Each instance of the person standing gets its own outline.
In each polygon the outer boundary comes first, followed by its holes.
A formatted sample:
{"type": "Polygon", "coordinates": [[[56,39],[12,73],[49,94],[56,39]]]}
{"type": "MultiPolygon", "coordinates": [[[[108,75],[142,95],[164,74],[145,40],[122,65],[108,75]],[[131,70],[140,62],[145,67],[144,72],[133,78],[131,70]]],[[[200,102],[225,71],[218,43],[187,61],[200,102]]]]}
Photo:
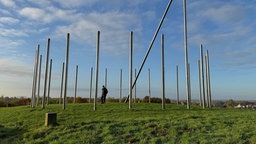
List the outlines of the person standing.
{"type": "Polygon", "coordinates": [[[102,87],[102,91],[101,102],[103,105],[106,101],[106,97],[108,92],[107,88],[103,85],[102,87]]]}

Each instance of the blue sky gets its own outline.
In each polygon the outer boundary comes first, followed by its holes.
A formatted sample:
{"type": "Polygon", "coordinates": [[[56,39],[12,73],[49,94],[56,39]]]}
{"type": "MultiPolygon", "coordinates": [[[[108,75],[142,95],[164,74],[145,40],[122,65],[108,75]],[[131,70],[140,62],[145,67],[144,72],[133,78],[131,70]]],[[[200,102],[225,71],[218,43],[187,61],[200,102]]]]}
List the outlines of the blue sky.
{"type": "MultiPolygon", "coordinates": [[[[134,67],[139,69],[140,65],[159,22],[169,1],[165,0],[121,0],[110,0],[106,1],[100,0],[38,0],[0,0],[0,95],[5,96],[25,96],[30,97],[31,93],[34,59],[36,45],[40,43],[40,52],[43,56],[41,84],[41,96],[43,91],[43,83],[45,64],[45,55],[47,39],[51,38],[50,56],[53,60],[53,67],[51,96],[55,97],[59,96],[62,63],[65,59],[65,52],[66,34],[70,32],[70,59],[69,64],[68,95],[73,96],[74,90],[75,67],[79,64],[78,95],[84,97],[89,97],[90,68],[95,66],[95,59],[96,35],[97,31],[101,31],[100,41],[99,86],[103,85],[105,68],[108,68],[108,88],[110,97],[119,97],[119,81],[120,69],[123,68],[123,96],[127,95],[128,90],[129,44],[129,32],[134,31],[134,67]]],[[[256,68],[256,38],[255,1],[225,0],[187,0],[188,43],[189,55],[189,62],[191,66],[191,77],[192,99],[198,99],[199,95],[197,61],[199,57],[200,44],[204,44],[204,53],[209,49],[212,95],[212,99],[242,99],[255,100],[256,96],[255,82],[256,78],[255,72],[256,68]]],[[[161,97],[161,62],[160,35],[165,34],[165,57],[166,97],[174,99],[176,95],[176,64],[179,68],[180,97],[185,100],[185,76],[183,34],[183,0],[174,0],[168,13],[154,45],[138,80],[137,89],[137,97],[143,97],[147,94],[148,80],[147,69],[151,68],[151,89],[153,97],[161,97]]]]}

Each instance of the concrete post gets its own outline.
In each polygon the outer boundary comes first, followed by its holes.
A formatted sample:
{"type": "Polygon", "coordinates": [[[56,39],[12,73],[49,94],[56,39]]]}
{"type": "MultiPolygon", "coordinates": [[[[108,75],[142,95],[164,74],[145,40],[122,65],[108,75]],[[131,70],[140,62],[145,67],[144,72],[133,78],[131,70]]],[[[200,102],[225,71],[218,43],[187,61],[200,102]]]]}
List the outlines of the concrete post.
{"type": "Polygon", "coordinates": [[[35,57],[34,66],[34,73],[33,77],[32,92],[31,103],[31,107],[34,108],[35,106],[36,89],[37,87],[37,79],[38,67],[38,63],[39,53],[40,45],[37,45],[35,57]]]}
{"type": "Polygon", "coordinates": [[[203,52],[203,46],[201,43],[200,48],[200,55],[201,69],[202,83],[201,82],[202,90],[201,88],[202,92],[202,105],[204,110],[205,106],[205,89],[204,74],[204,67],[203,52]]]}

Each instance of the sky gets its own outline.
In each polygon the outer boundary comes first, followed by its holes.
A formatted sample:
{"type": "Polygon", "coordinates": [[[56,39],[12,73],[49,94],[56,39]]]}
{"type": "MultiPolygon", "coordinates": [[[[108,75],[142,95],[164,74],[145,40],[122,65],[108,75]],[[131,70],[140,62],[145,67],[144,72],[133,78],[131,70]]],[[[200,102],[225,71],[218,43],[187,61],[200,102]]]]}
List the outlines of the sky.
{"type": "MultiPolygon", "coordinates": [[[[121,96],[127,96],[129,84],[129,58],[130,32],[133,31],[133,68],[138,71],[151,41],[169,0],[107,0],[11,0],[0,0],[0,96],[31,97],[34,62],[36,47],[40,45],[39,51],[42,56],[42,69],[40,87],[40,96],[43,95],[46,47],[48,37],[51,41],[49,58],[53,61],[50,97],[60,97],[60,89],[62,64],[65,60],[66,50],[66,35],[70,32],[70,45],[67,96],[74,96],[75,74],[76,64],[79,68],[78,77],[78,88],[77,95],[83,97],[89,97],[90,74],[91,66],[93,70],[93,90],[95,86],[96,44],[97,31],[100,31],[99,70],[99,94],[105,79],[105,71],[107,67],[107,87],[109,91],[108,97],[119,97],[120,68],[123,72],[122,83],[123,91],[121,96]]],[[[212,98],[216,100],[223,99],[256,100],[256,91],[255,86],[256,76],[255,72],[256,68],[256,28],[255,10],[256,1],[226,0],[187,0],[187,21],[188,53],[190,68],[192,99],[199,99],[198,68],[197,64],[200,54],[200,43],[204,49],[204,54],[209,50],[209,55],[212,98]]],[[[176,99],[176,64],[179,68],[179,90],[181,99],[186,99],[184,39],[183,32],[183,0],[174,0],[168,12],[154,44],[138,79],[136,87],[136,96],[142,98],[148,94],[148,71],[150,67],[151,97],[162,97],[161,47],[161,35],[164,35],[165,83],[165,90],[166,98],[176,99]]]]}

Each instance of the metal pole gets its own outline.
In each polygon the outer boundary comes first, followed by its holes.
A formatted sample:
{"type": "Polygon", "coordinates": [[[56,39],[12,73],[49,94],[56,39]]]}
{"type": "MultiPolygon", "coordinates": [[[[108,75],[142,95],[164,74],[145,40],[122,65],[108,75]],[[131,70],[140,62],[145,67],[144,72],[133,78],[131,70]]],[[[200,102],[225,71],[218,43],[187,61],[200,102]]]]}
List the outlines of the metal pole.
{"type": "Polygon", "coordinates": [[[200,64],[200,60],[198,60],[198,77],[199,87],[199,91],[200,95],[199,96],[199,101],[201,107],[202,105],[202,96],[201,83],[201,70],[200,66],[201,68],[200,64]]]}
{"type": "Polygon", "coordinates": [[[207,56],[207,66],[208,66],[207,70],[208,76],[208,84],[209,98],[209,106],[211,109],[211,101],[212,103],[211,95],[211,91],[210,78],[210,71],[209,58],[209,54],[208,49],[206,54],[207,56]]]}
{"type": "Polygon", "coordinates": [[[42,55],[40,55],[39,65],[39,69],[38,82],[38,91],[36,105],[38,106],[39,101],[40,97],[40,87],[41,73],[42,59],[42,55]]]}
{"type": "Polygon", "coordinates": [[[150,87],[151,89],[150,84],[150,68],[148,68],[148,93],[149,99],[149,103],[151,103],[151,90],[150,87]]]}
{"type": "Polygon", "coordinates": [[[47,88],[47,84],[48,70],[48,66],[49,56],[50,42],[50,38],[48,38],[47,48],[46,52],[46,56],[45,69],[45,74],[44,79],[45,77],[44,84],[44,90],[42,102],[42,108],[45,108],[45,101],[47,88]]]}
{"type": "Polygon", "coordinates": [[[161,38],[162,52],[162,109],[165,109],[165,102],[166,104],[165,99],[165,76],[164,61],[164,35],[163,33],[161,38]]]}
{"type": "Polygon", "coordinates": [[[190,63],[188,63],[188,68],[189,74],[188,72],[189,75],[188,76],[189,90],[189,94],[188,103],[187,101],[188,104],[188,108],[189,106],[188,110],[190,108],[191,104],[191,89],[190,76],[190,63]]]}
{"type": "Polygon", "coordinates": [[[77,86],[78,76],[78,65],[76,65],[76,73],[75,86],[75,90],[74,99],[74,103],[76,103],[77,90],[77,86]]]}
{"type": "Polygon", "coordinates": [[[63,104],[63,108],[65,111],[66,107],[66,103],[67,93],[68,79],[68,68],[69,54],[69,45],[70,35],[71,34],[67,33],[66,46],[66,60],[65,65],[66,63],[65,72],[65,80],[64,89],[63,104]]]}
{"type": "Polygon", "coordinates": [[[50,93],[51,77],[52,69],[52,59],[50,59],[50,64],[49,77],[48,90],[47,104],[48,105],[49,105],[50,93]]]}
{"type": "Polygon", "coordinates": [[[62,68],[61,80],[60,91],[60,95],[59,104],[63,103],[62,102],[62,98],[63,86],[64,72],[65,64],[63,61],[62,68]]]}
{"type": "Polygon", "coordinates": [[[97,108],[97,104],[96,106],[97,102],[97,98],[98,84],[98,77],[99,63],[99,53],[100,39],[100,31],[97,32],[96,48],[96,63],[95,78],[95,89],[94,104],[94,110],[98,109],[97,108]]]}
{"type": "Polygon", "coordinates": [[[208,71],[207,67],[208,69],[207,62],[207,56],[205,56],[205,62],[206,76],[206,93],[207,103],[207,107],[209,107],[209,90],[208,87],[209,89],[208,84],[208,71]]]}
{"type": "Polygon", "coordinates": [[[91,103],[92,90],[92,86],[93,72],[93,67],[91,67],[91,71],[90,80],[90,90],[89,97],[90,95],[89,99],[89,103],[91,103]]]}
{"type": "Polygon", "coordinates": [[[132,68],[133,64],[133,32],[130,32],[130,73],[129,88],[129,109],[133,108],[132,107],[132,87],[133,89],[132,84],[132,76],[133,66],[132,68]]]}
{"type": "Polygon", "coordinates": [[[203,108],[204,110],[205,106],[205,89],[204,74],[204,67],[203,52],[203,46],[201,43],[200,48],[200,55],[201,69],[202,83],[201,82],[202,90],[201,88],[202,92],[202,96],[203,104],[202,102],[203,108]]]}
{"type": "Polygon", "coordinates": [[[178,69],[178,65],[176,65],[176,87],[177,101],[177,106],[179,103],[179,80],[178,69]]]}
{"type": "Polygon", "coordinates": [[[35,106],[35,102],[37,83],[37,77],[38,67],[38,63],[39,53],[40,45],[37,45],[35,57],[34,66],[34,73],[33,78],[32,91],[31,106],[33,109],[35,106]]]}
{"type": "Polygon", "coordinates": [[[120,69],[120,97],[119,101],[121,104],[122,94],[122,69],[120,69]]]}
{"type": "MultiPolygon", "coordinates": [[[[156,38],[161,27],[163,22],[170,7],[172,2],[172,0],[170,0],[161,19],[156,31],[152,39],[147,51],[146,55],[145,55],[140,68],[136,77],[133,83],[132,88],[134,87],[140,74],[143,67],[149,54],[152,47],[156,38]]],[[[128,101],[129,95],[128,95],[127,99],[124,101],[126,102],[128,101]]]]}
{"type": "Polygon", "coordinates": [[[105,70],[105,86],[107,89],[107,67],[105,70]]]}
{"type": "Polygon", "coordinates": [[[186,9],[186,0],[183,0],[184,8],[183,6],[184,14],[184,40],[185,56],[185,62],[186,78],[186,86],[187,102],[187,109],[190,109],[189,96],[189,75],[188,62],[189,64],[188,55],[187,40],[187,24],[186,9]]]}
{"type": "MultiPolygon", "coordinates": [[[[134,91],[134,103],[136,103],[137,91],[137,87],[136,89],[137,85],[138,84],[135,84],[134,91]]],[[[135,70],[135,79],[136,77],[136,68],[135,70]]]]}

